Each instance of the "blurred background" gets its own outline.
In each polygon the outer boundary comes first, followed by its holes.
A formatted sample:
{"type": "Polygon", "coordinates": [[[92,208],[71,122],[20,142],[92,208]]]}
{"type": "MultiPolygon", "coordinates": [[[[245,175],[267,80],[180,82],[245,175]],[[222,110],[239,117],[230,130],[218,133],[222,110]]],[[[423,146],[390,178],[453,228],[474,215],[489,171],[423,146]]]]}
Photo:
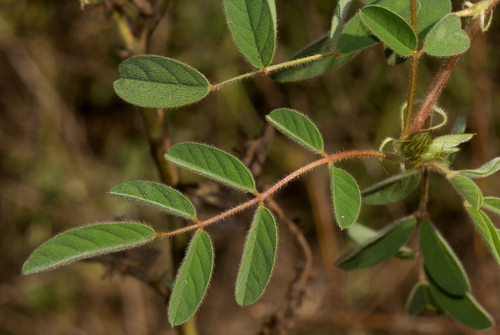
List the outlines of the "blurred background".
{"type": "MultiPolygon", "coordinates": [[[[173,278],[188,236],[159,241],[140,248],[26,277],[20,275],[22,264],[36,247],[59,232],[89,223],[128,219],[149,223],[158,230],[169,230],[184,224],[177,219],[111,197],[105,193],[121,182],[138,179],[169,182],[190,196],[203,219],[245,200],[245,196],[158,161],[168,144],[193,140],[214,145],[236,155],[252,166],[261,190],[316,157],[265,126],[265,115],[278,106],[297,109],[312,118],[324,135],[326,152],[377,147],[386,136],[399,136],[399,109],[406,98],[409,61],[396,66],[387,65],[381,45],[365,50],[344,67],[319,77],[300,82],[280,84],[267,77],[258,77],[225,87],[195,105],[166,111],[140,110],[116,97],[112,84],[119,76],[117,68],[124,57],[145,52],[172,57],[199,69],[213,84],[252,70],[237,50],[226,28],[221,1],[193,0],[188,1],[106,0],[97,5],[77,1],[0,0],[0,334],[125,334],[132,335],[181,334],[274,334],[286,329],[291,334],[476,334],[448,316],[406,316],[405,301],[419,277],[419,260],[393,259],[369,269],[346,273],[334,267],[334,261],[354,244],[336,226],[332,215],[326,169],[322,167],[289,184],[274,196],[280,235],[277,263],[268,289],[256,304],[246,307],[237,306],[233,293],[245,233],[251,221],[252,210],[207,228],[215,243],[215,271],[208,293],[194,321],[182,329],[171,329],[166,316],[166,287],[173,278]],[[298,242],[302,233],[307,243],[298,242]],[[301,234],[292,232],[297,226],[301,234]]],[[[489,32],[477,35],[470,50],[463,56],[439,102],[449,115],[449,124],[439,132],[448,132],[458,116],[467,118],[467,131],[477,133],[471,143],[464,145],[454,164],[454,168],[474,168],[499,155],[500,22],[495,16],[489,32]]],[[[500,269],[489,253],[461,206],[461,199],[441,177],[432,175],[429,208],[432,220],[454,248],[471,279],[472,293],[491,315],[500,323],[500,269]]],[[[296,51],[328,30],[336,0],[278,0],[279,38],[274,63],[285,61],[296,51]]],[[[384,207],[364,206],[359,221],[377,229],[417,209],[417,192],[404,201],[384,207]]],[[[338,164],[353,174],[362,188],[384,178],[395,169],[376,160],[357,160],[338,164]]],[[[420,65],[417,97],[423,96],[442,62],[426,56],[420,65]]],[[[478,181],[484,195],[500,196],[499,175],[478,181]]],[[[498,327],[481,333],[498,334],[498,327]]],[[[408,242],[410,247],[417,245],[415,236],[408,242]]],[[[491,215],[493,222],[499,227],[499,219],[491,215]]]]}

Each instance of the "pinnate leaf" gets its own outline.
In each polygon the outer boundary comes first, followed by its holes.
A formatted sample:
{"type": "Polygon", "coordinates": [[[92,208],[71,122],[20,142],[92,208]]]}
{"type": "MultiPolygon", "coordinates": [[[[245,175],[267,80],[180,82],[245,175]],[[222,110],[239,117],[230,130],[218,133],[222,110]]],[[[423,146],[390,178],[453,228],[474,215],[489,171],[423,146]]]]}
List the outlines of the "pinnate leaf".
{"type": "Polygon", "coordinates": [[[466,274],[459,260],[451,248],[446,241],[432,224],[427,221],[423,221],[420,230],[420,247],[424,261],[425,266],[431,276],[439,287],[450,294],[455,295],[462,295],[470,291],[470,285],[466,274]]]}
{"type": "Polygon", "coordinates": [[[484,197],[482,207],[498,215],[500,215],[500,198],[492,197],[484,197]]]}
{"type": "Polygon", "coordinates": [[[360,269],[376,265],[394,256],[406,242],[409,238],[414,230],[416,225],[416,221],[414,217],[406,217],[383,229],[370,239],[366,240],[344,255],[334,265],[344,270],[353,270],[360,269]]]}
{"type": "Polygon", "coordinates": [[[426,274],[430,289],[433,295],[441,307],[442,306],[454,318],[467,326],[474,329],[486,329],[492,327],[494,324],[494,320],[474,298],[469,292],[463,295],[455,296],[449,294],[442,290],[438,286],[429,275],[427,271],[426,274]]]}
{"type": "Polygon", "coordinates": [[[343,170],[331,166],[329,170],[330,171],[332,199],[334,212],[337,222],[342,229],[349,226],[355,222],[359,214],[361,207],[361,197],[358,185],[353,177],[348,173],[343,170]]]}
{"type": "Polygon", "coordinates": [[[135,202],[167,212],[189,218],[195,216],[195,210],[191,202],[180,192],[166,185],[154,182],[142,181],[130,181],[128,182],[122,183],[113,187],[109,193],[118,198],[135,202]]]}
{"type": "Polygon", "coordinates": [[[234,187],[245,190],[250,192],[254,190],[255,184],[253,177],[248,169],[243,163],[233,156],[221,150],[207,145],[196,143],[185,142],[173,145],[165,154],[165,158],[175,164],[203,175],[214,179],[234,187]]]}
{"type": "Polygon", "coordinates": [[[197,101],[205,97],[209,92],[210,85],[205,76],[195,69],[187,65],[176,60],[164,57],[152,55],[141,55],[132,57],[127,59],[120,64],[118,69],[122,77],[113,83],[115,91],[121,98],[130,103],[143,107],[166,108],[183,106],[197,101]]]}
{"type": "Polygon", "coordinates": [[[132,222],[115,222],[113,223],[99,223],[76,228],[64,232],[52,238],[34,250],[27,260],[24,264],[22,270],[22,274],[27,275],[48,270],[80,260],[107,253],[114,252],[138,246],[155,239],[155,231],[150,227],[143,224],[132,222]]]}
{"type": "Polygon", "coordinates": [[[472,170],[464,170],[458,171],[460,175],[465,176],[469,178],[481,178],[486,177],[500,170],[500,157],[497,157],[492,160],[486,163],[480,167],[476,169],[472,170]]]}
{"type": "Polygon", "coordinates": [[[499,234],[497,230],[493,225],[489,218],[482,211],[475,208],[471,206],[466,206],[466,208],[480,234],[491,253],[500,266],[500,239],[499,234]]]}
{"type": "Polygon", "coordinates": [[[429,32],[425,40],[423,48],[429,55],[440,57],[447,57],[463,53],[469,48],[470,42],[469,36],[467,34],[461,27],[461,19],[455,14],[449,14],[438,22],[429,32]]]}
{"type": "Polygon", "coordinates": [[[369,28],[371,32],[375,35],[390,48],[400,55],[408,57],[415,49],[417,45],[417,38],[412,28],[402,17],[390,10],[384,7],[374,5],[370,5],[363,8],[360,13],[361,19],[365,25],[369,28]]]}
{"type": "Polygon", "coordinates": [[[277,248],[277,230],[275,221],[270,211],[266,208],[260,207],[255,214],[250,230],[247,236],[244,250],[236,283],[235,293],[237,304],[244,305],[248,305],[254,303],[263,293],[270,279],[272,271],[274,266],[277,248]]]}
{"type": "Polygon", "coordinates": [[[396,176],[388,178],[365,189],[361,191],[362,199],[364,203],[368,204],[379,205],[391,203],[402,199],[412,192],[418,184],[420,180],[420,173],[416,171],[412,173],[396,175],[396,176]]]}
{"type": "Polygon", "coordinates": [[[318,153],[323,152],[323,140],[319,131],[312,121],[304,115],[294,110],[284,108],[280,109],[277,109],[271,112],[265,119],[283,133],[300,144],[318,153]]]}
{"type": "Polygon", "coordinates": [[[458,192],[462,195],[464,199],[468,201],[471,205],[478,209],[482,206],[482,202],[483,200],[481,191],[477,185],[470,179],[464,176],[459,175],[455,175],[449,179],[458,192]]]}
{"type": "Polygon", "coordinates": [[[206,292],[212,275],[214,255],[212,242],[206,231],[198,230],[194,235],[191,241],[186,255],[183,261],[175,282],[173,288],[168,309],[169,322],[174,326],[184,323],[196,312],[206,292]]]}
{"type": "Polygon", "coordinates": [[[277,29],[277,25],[276,10],[274,0],[223,0],[226,18],[230,32],[239,49],[252,66],[259,69],[268,66],[271,62],[274,54],[275,48],[277,29]]]}

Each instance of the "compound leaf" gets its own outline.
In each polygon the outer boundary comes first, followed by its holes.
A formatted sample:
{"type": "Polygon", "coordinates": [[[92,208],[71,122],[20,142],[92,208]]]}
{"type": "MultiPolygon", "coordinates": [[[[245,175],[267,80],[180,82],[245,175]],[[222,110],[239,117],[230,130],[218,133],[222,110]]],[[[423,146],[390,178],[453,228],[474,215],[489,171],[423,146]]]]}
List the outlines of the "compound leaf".
{"type": "Polygon", "coordinates": [[[463,295],[455,296],[451,295],[440,289],[426,271],[426,274],[430,289],[437,301],[452,317],[469,327],[475,329],[486,329],[492,327],[494,324],[494,320],[482,307],[469,292],[463,295]]]}
{"type": "Polygon", "coordinates": [[[277,29],[277,21],[275,4],[274,0],[224,0],[224,9],[226,18],[230,32],[239,49],[252,66],[259,69],[268,66],[271,62],[274,54],[275,48],[277,29]]]}
{"type": "Polygon", "coordinates": [[[209,284],[213,268],[214,253],[211,239],[205,231],[198,230],[194,235],[191,241],[186,255],[183,261],[174,284],[169,304],[168,311],[169,321],[173,326],[181,324],[187,321],[195,312],[198,308],[205,294],[209,284]]]}
{"type": "Polygon", "coordinates": [[[164,57],[152,55],[142,55],[128,58],[120,64],[118,68],[121,78],[114,82],[114,87],[115,91],[121,98],[130,103],[143,107],[166,108],[183,106],[197,101],[208,95],[210,85],[205,76],[195,69],[187,65],[176,60],[164,57]]]}
{"type": "Polygon", "coordinates": [[[185,142],[173,145],[165,154],[165,158],[175,164],[203,175],[214,179],[234,187],[251,192],[255,187],[255,183],[252,175],[248,169],[243,163],[233,156],[221,150],[207,145],[196,143],[185,142]]]}
{"type": "Polygon", "coordinates": [[[394,256],[406,242],[409,238],[414,230],[416,225],[416,221],[414,217],[406,217],[383,229],[370,239],[366,240],[344,255],[334,265],[344,270],[353,270],[360,269],[376,265],[394,256]]]}
{"type": "Polygon", "coordinates": [[[294,110],[284,108],[280,109],[277,109],[271,112],[265,119],[283,133],[300,144],[318,153],[323,152],[323,140],[319,131],[312,121],[304,115],[294,110]]]}
{"type": "Polygon", "coordinates": [[[254,303],[263,293],[270,279],[272,271],[274,266],[277,248],[277,230],[275,221],[272,214],[268,209],[262,207],[257,210],[255,215],[247,237],[238,275],[235,290],[236,301],[241,305],[248,305],[254,303]]]}
{"type": "Polygon", "coordinates": [[[143,224],[132,222],[115,222],[111,223],[99,223],[76,228],[64,232],[52,238],[34,250],[22,267],[22,274],[27,275],[48,270],[80,260],[107,253],[114,252],[135,247],[151,241],[155,238],[155,231],[150,227],[143,224]]]}
{"type": "Polygon", "coordinates": [[[332,199],[334,212],[337,222],[342,229],[349,226],[355,222],[359,214],[361,207],[361,197],[358,185],[353,177],[348,173],[340,169],[331,166],[329,170],[330,171],[332,199]]]}
{"type": "Polygon", "coordinates": [[[416,171],[411,173],[398,175],[388,178],[365,189],[361,191],[362,201],[367,204],[378,205],[391,203],[402,199],[411,193],[419,183],[420,179],[420,173],[416,171]]]}
{"type": "Polygon", "coordinates": [[[500,239],[499,234],[496,228],[495,228],[486,214],[480,210],[468,205],[466,208],[480,234],[491,253],[500,266],[500,239]]]}
{"type": "Polygon", "coordinates": [[[390,48],[400,55],[408,57],[415,49],[417,45],[417,38],[412,28],[402,17],[390,10],[384,7],[374,5],[370,5],[363,8],[360,13],[361,19],[363,22],[370,30],[375,35],[390,48]]]}
{"type": "Polygon", "coordinates": [[[191,202],[180,192],[166,185],[154,182],[144,181],[130,181],[114,186],[109,193],[113,196],[122,199],[131,201],[177,215],[187,218],[195,217],[195,210],[191,202]]]}
{"type": "Polygon", "coordinates": [[[424,261],[425,266],[429,274],[440,288],[452,295],[462,295],[470,291],[470,285],[466,274],[459,260],[451,248],[446,241],[432,224],[428,221],[423,221],[420,230],[420,247],[424,261]]]}
{"type": "Polygon", "coordinates": [[[458,171],[460,175],[465,176],[469,178],[481,178],[486,177],[500,170],[500,157],[497,157],[492,160],[486,163],[480,167],[476,169],[472,170],[462,170],[458,171]]]}
{"type": "Polygon", "coordinates": [[[500,215],[500,198],[492,197],[485,197],[484,199],[483,197],[483,202],[482,207],[498,215],[500,215]]]}
{"type": "Polygon", "coordinates": [[[466,200],[473,206],[477,209],[481,208],[482,202],[482,195],[481,191],[477,185],[470,179],[464,176],[458,175],[449,178],[449,179],[456,189],[463,197],[466,200]]]}
{"type": "Polygon", "coordinates": [[[425,282],[418,282],[414,287],[408,299],[406,306],[406,310],[409,315],[417,315],[427,310],[433,312],[441,313],[444,312],[435,299],[430,290],[429,284],[425,282]]]}
{"type": "Polygon", "coordinates": [[[463,53],[469,48],[470,42],[469,36],[467,34],[461,27],[461,19],[455,14],[449,14],[438,22],[429,32],[425,40],[423,48],[430,55],[438,57],[447,57],[463,53]]]}

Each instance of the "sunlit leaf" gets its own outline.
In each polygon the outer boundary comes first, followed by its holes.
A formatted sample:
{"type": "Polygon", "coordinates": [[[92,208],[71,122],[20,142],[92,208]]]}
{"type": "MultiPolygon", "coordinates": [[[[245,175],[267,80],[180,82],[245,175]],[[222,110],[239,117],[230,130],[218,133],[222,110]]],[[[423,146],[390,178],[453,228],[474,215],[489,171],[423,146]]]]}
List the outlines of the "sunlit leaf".
{"type": "Polygon", "coordinates": [[[469,178],[481,178],[486,177],[500,170],[500,157],[497,157],[492,160],[486,163],[480,167],[476,169],[472,170],[462,170],[458,171],[460,175],[465,176],[469,178]]]}
{"type": "Polygon", "coordinates": [[[500,198],[492,197],[484,197],[482,207],[498,215],[500,215],[500,198]]]}
{"type": "Polygon", "coordinates": [[[418,282],[414,287],[407,301],[406,310],[409,315],[417,315],[425,311],[429,311],[439,313],[443,313],[442,307],[438,304],[431,292],[428,283],[424,282],[418,282]]]}
{"type": "Polygon", "coordinates": [[[391,203],[402,199],[412,192],[418,184],[420,180],[420,173],[416,171],[412,173],[396,175],[396,176],[388,178],[365,189],[361,191],[362,199],[364,203],[368,204],[379,205],[391,203]]]}
{"type": "Polygon", "coordinates": [[[259,69],[268,66],[271,62],[274,54],[275,48],[277,29],[276,9],[274,0],[224,0],[224,11],[230,32],[239,49],[252,66],[259,69]]]}
{"type": "Polygon", "coordinates": [[[176,278],[170,300],[168,310],[168,314],[170,323],[175,326],[186,322],[197,310],[205,294],[209,284],[212,273],[214,256],[213,247],[210,237],[204,231],[198,230],[193,237],[188,248],[188,250],[176,278]]]}
{"type": "Polygon", "coordinates": [[[475,134],[451,134],[449,135],[445,135],[434,138],[428,148],[427,153],[423,154],[420,158],[425,161],[428,161],[436,158],[436,153],[442,157],[448,154],[451,154],[459,151],[461,149],[457,146],[460,144],[469,141],[475,134]]]}
{"type": "Polygon", "coordinates": [[[374,5],[370,5],[363,8],[360,13],[361,19],[365,25],[369,28],[371,32],[375,35],[390,48],[399,54],[408,57],[415,49],[417,45],[417,38],[411,26],[400,16],[384,7],[374,5]]]}
{"type": "Polygon", "coordinates": [[[406,242],[409,238],[414,230],[416,225],[416,220],[412,217],[406,217],[383,229],[370,239],[366,240],[344,255],[334,265],[344,270],[353,270],[360,269],[376,265],[394,256],[406,242]]]}
{"type": "Polygon", "coordinates": [[[112,223],[99,223],[76,228],[62,233],[52,238],[34,250],[27,260],[24,264],[22,270],[22,274],[27,275],[48,270],[80,260],[103,254],[114,252],[135,247],[151,241],[155,238],[155,231],[150,227],[143,224],[132,222],[116,222],[112,223]]]}
{"type": "Polygon", "coordinates": [[[450,181],[456,189],[463,197],[466,200],[473,206],[478,210],[482,205],[482,195],[481,191],[477,185],[470,179],[464,176],[458,175],[449,178],[450,181]]]}
{"type": "Polygon", "coordinates": [[[233,156],[221,150],[207,145],[196,143],[185,142],[173,145],[165,154],[165,158],[173,163],[185,168],[222,182],[234,187],[242,189],[251,192],[255,187],[255,183],[252,175],[246,166],[233,156]]]}
{"type": "MultiPolygon", "coordinates": [[[[356,222],[347,228],[348,235],[358,244],[362,243],[376,236],[378,232],[377,231],[366,226],[356,222]]],[[[413,251],[409,248],[403,245],[399,250],[394,256],[401,259],[413,259],[413,251]]]]}
{"type": "Polygon", "coordinates": [[[284,108],[280,109],[277,109],[271,112],[265,119],[283,133],[307,148],[319,153],[323,152],[323,140],[319,131],[312,121],[304,115],[294,110],[284,108]]]}
{"type": "Polygon", "coordinates": [[[180,192],[166,185],[158,183],[145,181],[130,181],[128,182],[122,183],[112,188],[109,194],[118,198],[135,202],[184,217],[189,218],[195,216],[195,209],[189,200],[180,192]]]}
{"type": "Polygon", "coordinates": [[[261,207],[257,211],[255,215],[247,237],[238,275],[235,290],[236,301],[241,305],[248,305],[254,303],[263,293],[269,281],[274,266],[277,248],[277,230],[275,221],[270,211],[261,207]]]}
{"type": "Polygon", "coordinates": [[[462,295],[470,291],[470,285],[466,274],[458,258],[446,241],[432,224],[428,220],[421,223],[420,232],[420,248],[424,261],[425,266],[429,273],[440,288],[452,295],[462,295]]]}
{"type": "Polygon", "coordinates": [[[491,253],[500,266],[500,239],[499,234],[497,230],[493,225],[488,217],[480,210],[478,210],[471,206],[466,206],[466,208],[480,234],[491,253]]]}
{"type": "Polygon", "coordinates": [[[193,68],[176,60],[164,57],[151,55],[141,55],[132,57],[127,59],[120,64],[118,68],[121,78],[114,82],[114,87],[115,91],[121,98],[130,103],[144,107],[166,108],[183,106],[197,101],[208,95],[210,85],[206,78],[200,72],[193,68]]]}
{"type": "Polygon", "coordinates": [[[486,329],[491,327],[495,324],[493,319],[474,298],[469,292],[464,295],[456,296],[450,295],[438,287],[431,277],[426,273],[430,289],[440,306],[442,306],[452,317],[469,327],[475,329],[486,329]]]}
{"type": "Polygon", "coordinates": [[[358,185],[353,177],[348,173],[343,170],[331,166],[329,170],[330,171],[331,187],[332,199],[334,212],[337,222],[342,229],[349,226],[355,222],[359,214],[361,207],[361,197],[358,185]]]}
{"type": "Polygon", "coordinates": [[[456,14],[449,14],[438,22],[429,32],[425,40],[423,48],[429,55],[440,57],[447,57],[463,53],[469,48],[470,42],[469,36],[467,34],[461,27],[461,20],[456,14]]]}
{"type": "Polygon", "coordinates": [[[327,44],[327,50],[333,50],[339,36],[342,31],[349,8],[351,4],[352,0],[339,0],[332,19],[330,31],[327,44]]]}

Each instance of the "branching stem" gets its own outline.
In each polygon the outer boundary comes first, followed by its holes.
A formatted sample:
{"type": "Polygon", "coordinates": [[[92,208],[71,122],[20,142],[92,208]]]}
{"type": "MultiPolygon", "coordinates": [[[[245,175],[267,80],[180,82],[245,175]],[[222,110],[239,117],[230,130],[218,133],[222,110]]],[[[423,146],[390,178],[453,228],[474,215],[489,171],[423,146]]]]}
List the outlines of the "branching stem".
{"type": "Polygon", "coordinates": [[[355,150],[335,154],[324,157],[309,164],[304,166],[288,175],[279,181],[264,192],[256,195],[256,197],[250,200],[213,217],[186,227],[169,232],[157,232],[156,237],[167,237],[194,230],[199,229],[237,213],[257,203],[262,202],[280,188],[299,176],[321,165],[336,162],[347,158],[364,157],[373,157],[388,160],[396,163],[398,160],[397,156],[393,154],[380,152],[375,150],[355,150]]]}

